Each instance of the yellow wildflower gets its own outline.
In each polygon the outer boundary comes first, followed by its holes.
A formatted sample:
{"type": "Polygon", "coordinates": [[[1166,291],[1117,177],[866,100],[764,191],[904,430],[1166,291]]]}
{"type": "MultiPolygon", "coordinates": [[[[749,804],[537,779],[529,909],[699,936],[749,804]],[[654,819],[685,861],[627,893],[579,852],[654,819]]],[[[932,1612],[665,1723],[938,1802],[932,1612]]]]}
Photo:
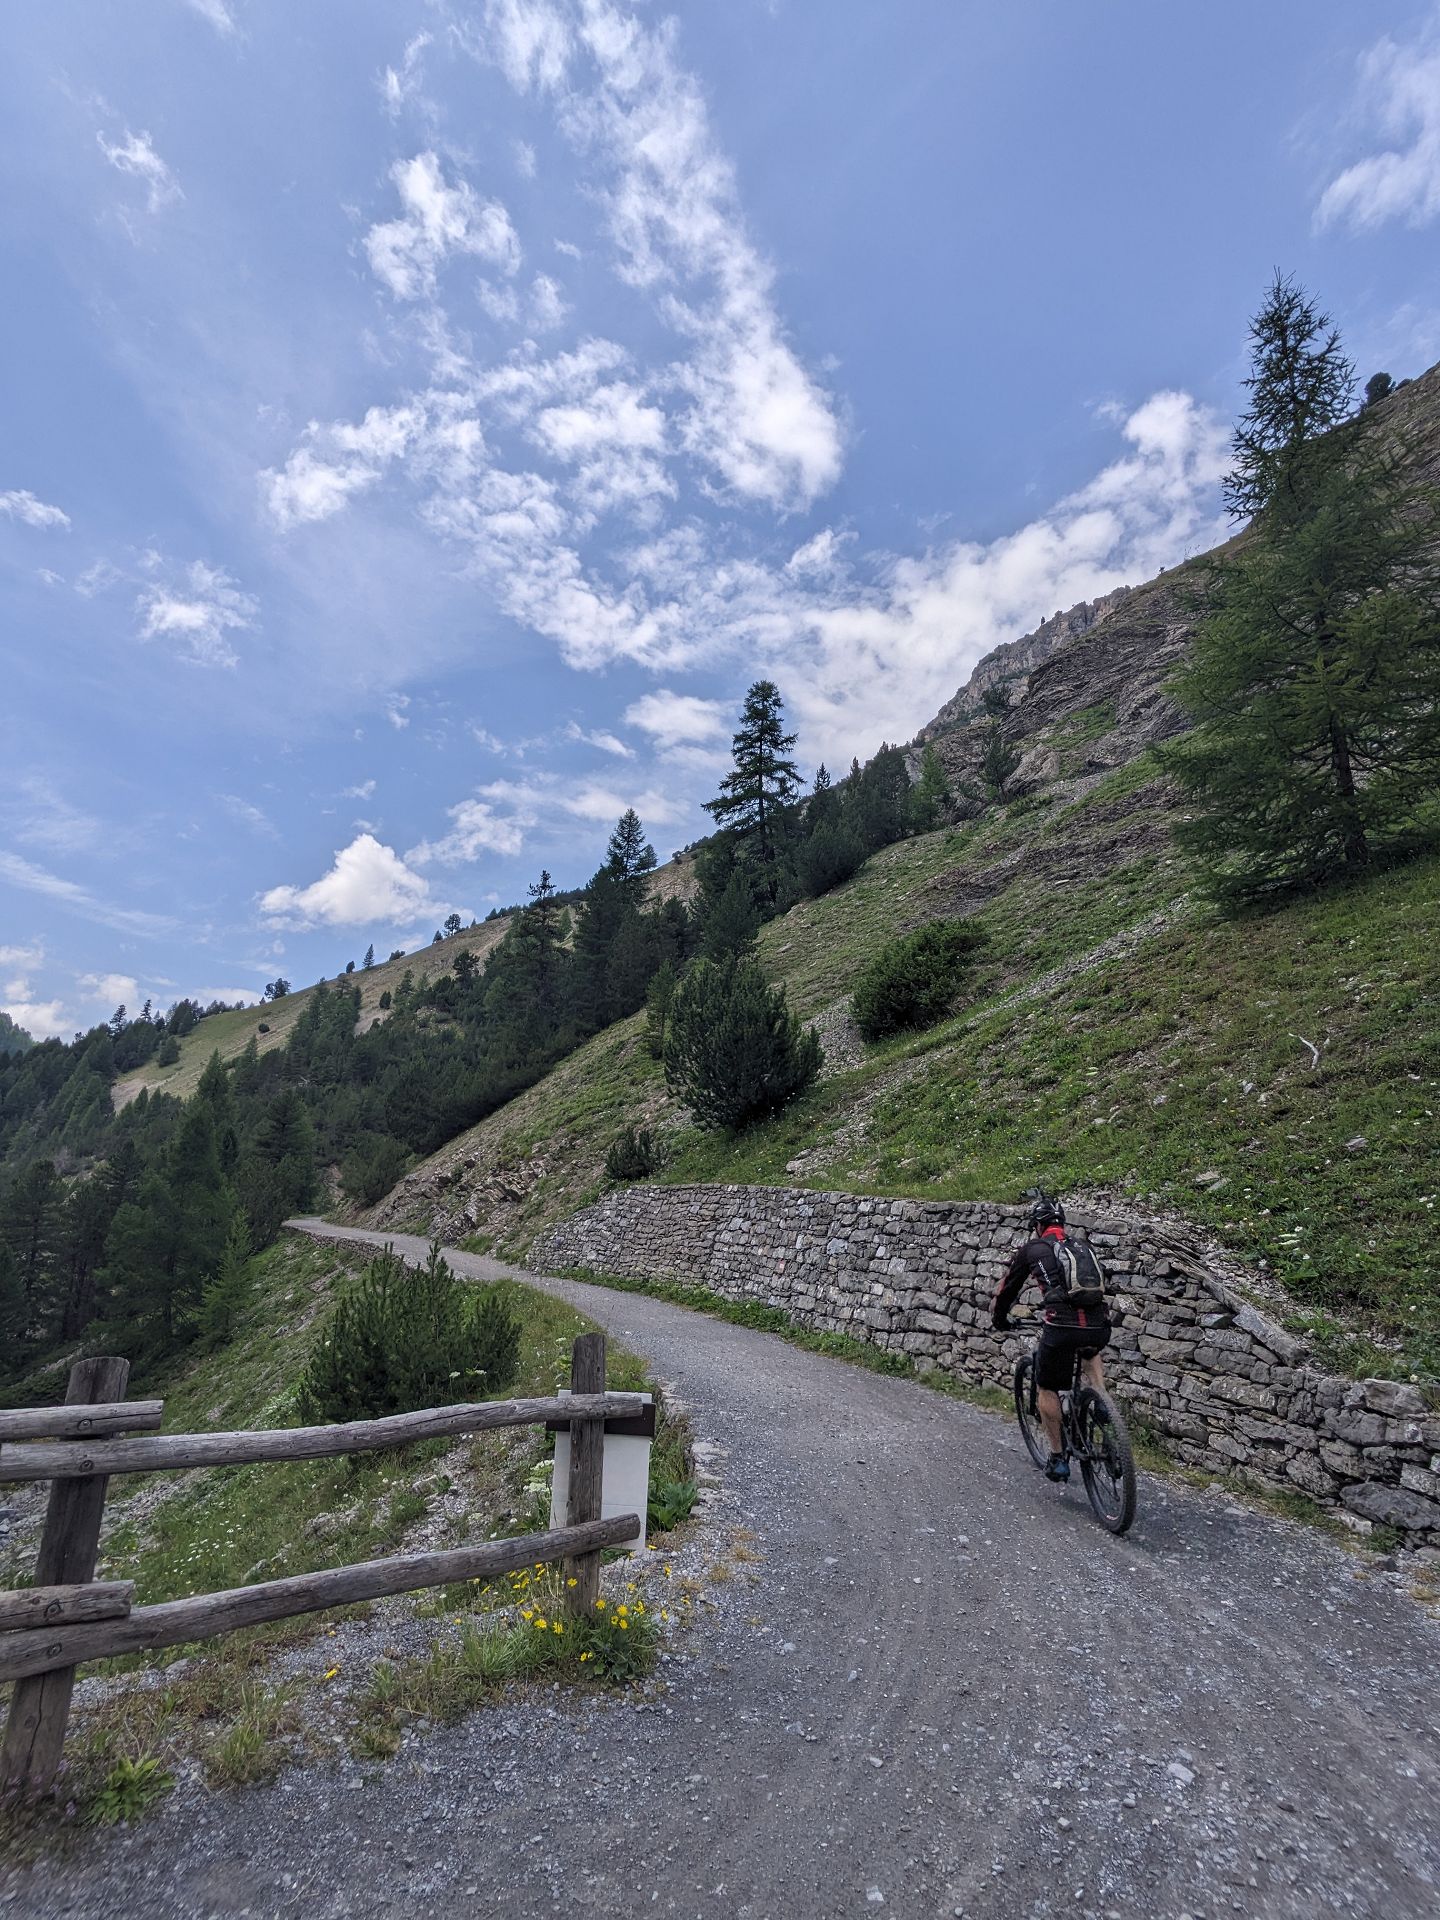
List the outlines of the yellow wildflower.
{"type": "Polygon", "coordinates": [[[340,1670],[339,1666],[331,1666],[323,1675],[323,1680],[328,1681],[337,1676],[340,1670]]]}
{"type": "Polygon", "coordinates": [[[538,1629],[543,1630],[546,1628],[547,1624],[545,1617],[541,1616],[536,1619],[535,1624],[538,1629]]]}
{"type": "Polygon", "coordinates": [[[559,1634],[563,1634],[563,1624],[559,1621],[553,1622],[553,1632],[559,1634]]]}
{"type": "Polygon", "coordinates": [[[576,1577],[571,1577],[566,1580],[566,1588],[575,1588],[578,1584],[576,1577]]]}
{"type": "Polygon", "coordinates": [[[604,1596],[597,1598],[594,1606],[599,1610],[605,1610],[608,1604],[604,1596]]]}

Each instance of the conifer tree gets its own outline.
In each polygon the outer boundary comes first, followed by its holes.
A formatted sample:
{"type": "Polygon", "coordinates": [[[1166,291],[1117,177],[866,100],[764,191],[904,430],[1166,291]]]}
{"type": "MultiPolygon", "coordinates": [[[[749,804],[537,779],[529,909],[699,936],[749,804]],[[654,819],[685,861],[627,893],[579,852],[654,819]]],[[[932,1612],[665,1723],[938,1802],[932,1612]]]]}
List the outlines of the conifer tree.
{"type": "Polygon", "coordinates": [[[375,965],[375,954],[373,942],[367,948],[362,963],[362,970],[370,970],[375,965]]]}
{"type": "Polygon", "coordinates": [[[1214,896],[1232,903],[1363,871],[1372,859],[1434,835],[1440,757],[1440,496],[1418,477],[1414,448],[1340,420],[1354,380],[1334,329],[1291,281],[1278,281],[1252,327],[1255,350],[1251,405],[1236,434],[1228,492],[1234,511],[1255,510],[1257,518],[1235,550],[1216,559],[1203,580],[1207,614],[1174,688],[1196,727],[1165,755],[1196,810],[1177,835],[1199,858],[1214,896]]]}
{"type": "Polygon", "coordinates": [[[759,680],[750,687],[743,706],[739,728],[732,739],[733,770],[722,779],[718,796],[704,805],[720,827],[734,829],[755,866],[761,893],[771,906],[779,899],[782,877],[778,867],[784,812],[795,799],[800,785],[798,768],[790,755],[796,736],[784,730],[783,700],[773,681],[759,680]]]}
{"type": "Polygon", "coordinates": [[[249,1304],[253,1291],[253,1277],[250,1263],[251,1247],[248,1227],[243,1213],[236,1209],[214,1275],[204,1286],[200,1302],[199,1328],[203,1337],[218,1344],[230,1339],[241,1315],[249,1304]]]}
{"type": "Polygon", "coordinates": [[[674,961],[668,958],[663,961],[649,984],[646,1000],[646,1046],[653,1058],[662,1060],[670,1010],[679,977],[674,961]]]}
{"type": "Polygon", "coordinates": [[[950,800],[949,790],[939,758],[933,743],[927,743],[922,754],[920,776],[910,795],[910,821],[915,832],[928,832],[938,825],[950,800]]]}
{"type": "Polygon", "coordinates": [[[824,1059],[818,1038],[787,1010],[783,987],[770,989],[754,959],[712,961],[702,957],[693,962],[674,993],[663,1051],[667,1083],[688,1103],[702,1128],[736,1130],[781,1109],[813,1082],[824,1059]]]}
{"type": "Polygon", "coordinates": [[[1350,411],[1355,381],[1354,367],[1342,351],[1338,331],[1293,278],[1276,274],[1264,303],[1251,322],[1252,370],[1245,383],[1251,398],[1233,436],[1233,466],[1225,482],[1226,501],[1238,519],[1261,513],[1281,500],[1304,510],[1302,476],[1319,439],[1340,423],[1350,411]]]}
{"type": "Polygon", "coordinates": [[[732,873],[723,893],[706,912],[701,927],[700,952],[713,961],[739,957],[753,952],[760,924],[749,882],[745,873],[737,868],[732,873]]]}

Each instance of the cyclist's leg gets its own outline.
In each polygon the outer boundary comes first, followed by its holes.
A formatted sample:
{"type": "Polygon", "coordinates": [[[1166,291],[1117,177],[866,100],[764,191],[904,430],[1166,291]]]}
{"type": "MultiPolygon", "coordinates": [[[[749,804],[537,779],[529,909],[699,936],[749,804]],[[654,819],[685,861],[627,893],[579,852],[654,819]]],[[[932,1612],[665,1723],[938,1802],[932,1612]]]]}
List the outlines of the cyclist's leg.
{"type": "Polygon", "coordinates": [[[1062,1453],[1061,1412],[1058,1392],[1045,1388],[1037,1388],[1036,1403],[1052,1454],[1062,1453]]]}
{"type": "Polygon", "coordinates": [[[1101,1355],[1099,1351],[1084,1356],[1083,1361],[1084,1378],[1087,1385],[1103,1394],[1105,1390],[1104,1372],[1101,1355]]]}

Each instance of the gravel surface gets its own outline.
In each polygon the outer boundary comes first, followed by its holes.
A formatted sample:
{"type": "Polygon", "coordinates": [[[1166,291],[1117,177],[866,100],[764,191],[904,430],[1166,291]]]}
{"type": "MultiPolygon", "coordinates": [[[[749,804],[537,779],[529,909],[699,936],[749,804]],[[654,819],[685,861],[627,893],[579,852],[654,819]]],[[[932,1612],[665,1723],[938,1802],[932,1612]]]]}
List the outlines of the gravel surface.
{"type": "MultiPolygon", "coordinates": [[[[171,1802],[137,1827],[0,1883],[0,1913],[138,1920],[251,1915],[299,1920],[459,1914],[769,1916],[1125,1916],[1125,1920],[1337,1914],[1432,1920],[1440,1905],[1440,1749],[1435,1696],[1440,1630],[1394,1586],[1313,1533],[1146,1475],[1134,1533],[1116,1543],[1091,1519],[1082,1492],[1053,1490],[1029,1465],[1012,1425],[905,1381],[870,1374],[645,1297],[541,1279],[650,1360],[679,1391],[702,1438],[714,1444],[725,1520],[753,1529],[760,1558],[711,1586],[720,1602],[648,1697],[504,1707],[410,1744],[387,1767],[294,1772],[271,1788],[171,1802]]],[[[457,1268],[487,1277],[496,1263],[459,1254],[457,1268]]]]}

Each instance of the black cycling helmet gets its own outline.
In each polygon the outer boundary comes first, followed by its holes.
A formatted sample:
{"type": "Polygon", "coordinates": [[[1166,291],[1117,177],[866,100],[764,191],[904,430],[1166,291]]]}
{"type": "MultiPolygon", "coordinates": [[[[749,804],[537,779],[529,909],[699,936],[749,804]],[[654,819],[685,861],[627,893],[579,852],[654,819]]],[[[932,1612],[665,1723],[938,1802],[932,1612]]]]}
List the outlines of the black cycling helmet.
{"type": "Polygon", "coordinates": [[[1066,1223],[1065,1211],[1060,1201],[1041,1192],[1032,1205],[1029,1216],[1029,1224],[1034,1231],[1039,1232],[1052,1227],[1064,1227],[1066,1223]]]}

